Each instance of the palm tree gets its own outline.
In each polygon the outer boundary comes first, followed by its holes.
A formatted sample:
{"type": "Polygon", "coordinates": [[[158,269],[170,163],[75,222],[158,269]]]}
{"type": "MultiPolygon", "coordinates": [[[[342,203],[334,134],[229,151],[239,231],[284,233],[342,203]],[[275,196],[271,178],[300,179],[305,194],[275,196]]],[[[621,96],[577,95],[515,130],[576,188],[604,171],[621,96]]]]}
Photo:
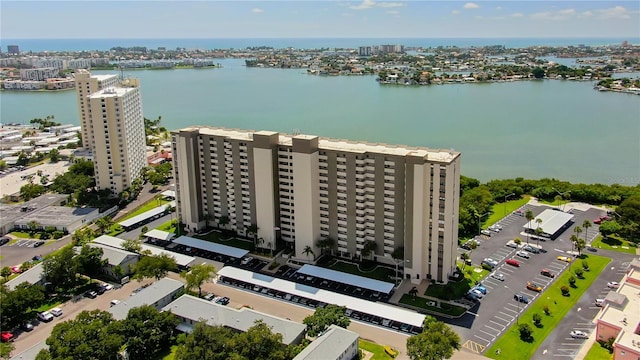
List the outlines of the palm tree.
{"type": "Polygon", "coordinates": [[[582,226],[585,230],[585,234],[584,239],[586,244],[588,241],[588,229],[593,226],[592,225],[591,221],[587,219],[586,218],[583,222],[582,226]]]}
{"type": "Polygon", "coordinates": [[[580,238],[578,238],[576,242],[576,247],[578,251],[579,255],[581,255],[581,251],[586,247],[586,242],[584,239],[580,238]]]}
{"type": "Polygon", "coordinates": [[[463,262],[463,266],[462,270],[464,270],[466,266],[467,260],[471,259],[469,253],[465,252],[466,253],[462,253],[460,257],[463,262]]]}
{"type": "Polygon", "coordinates": [[[527,241],[527,246],[529,243],[530,236],[531,222],[531,221],[535,218],[531,209],[527,209],[525,213],[525,218],[526,218],[528,222],[527,241]]]}
{"type": "Polygon", "coordinates": [[[578,226],[577,225],[574,229],[574,231],[577,237],[579,238],[579,236],[582,232],[582,228],[578,226]]]}
{"type": "Polygon", "coordinates": [[[101,233],[105,233],[105,231],[109,229],[113,223],[111,219],[107,216],[106,216],[96,220],[95,224],[99,229],[101,233]]]}
{"type": "Polygon", "coordinates": [[[573,249],[577,242],[579,238],[574,234],[570,236],[570,240],[572,244],[572,252],[573,250],[573,249]]]}
{"type": "Polygon", "coordinates": [[[377,243],[373,241],[369,240],[367,240],[366,242],[365,240],[363,247],[361,251],[361,255],[364,259],[364,257],[373,256],[374,253],[377,247],[377,243]]]}
{"type": "Polygon", "coordinates": [[[305,254],[308,258],[309,254],[313,255],[313,259],[315,262],[315,254],[312,248],[308,245],[303,249],[303,254],[305,254]]]}
{"type": "Polygon", "coordinates": [[[252,224],[246,227],[246,231],[249,236],[250,233],[253,237],[254,243],[254,247],[258,246],[257,245],[258,233],[258,227],[256,224],[252,224]]]}
{"type": "Polygon", "coordinates": [[[224,215],[218,219],[218,221],[219,227],[223,229],[227,226],[226,225],[230,223],[230,220],[228,216],[224,215]]]}
{"type": "Polygon", "coordinates": [[[537,239],[537,245],[539,248],[539,237],[543,232],[544,231],[540,228],[540,224],[544,221],[542,219],[538,218],[536,218],[535,221],[537,225],[535,232],[537,239]]]}

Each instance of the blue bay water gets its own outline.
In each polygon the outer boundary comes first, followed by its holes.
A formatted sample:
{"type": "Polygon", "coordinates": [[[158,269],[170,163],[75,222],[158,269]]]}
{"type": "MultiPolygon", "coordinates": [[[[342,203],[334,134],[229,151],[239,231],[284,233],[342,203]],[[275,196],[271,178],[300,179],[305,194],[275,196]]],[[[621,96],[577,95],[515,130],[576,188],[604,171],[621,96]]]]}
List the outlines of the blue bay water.
{"type": "MultiPolygon", "coordinates": [[[[141,78],[144,117],[155,118],[162,115],[162,124],[171,130],[193,125],[206,125],[258,130],[273,130],[290,133],[296,130],[309,134],[339,138],[450,149],[462,152],[462,174],[483,180],[518,177],[535,178],[549,177],[584,183],[618,183],[632,185],[640,183],[640,96],[594,91],[592,82],[575,82],[552,80],[503,83],[451,85],[420,87],[379,85],[373,76],[323,77],[307,75],[304,70],[245,68],[243,60],[220,59],[222,69],[129,71],[124,75],[141,78]]],[[[0,114],[3,122],[27,123],[32,118],[53,115],[61,123],[78,123],[75,91],[35,93],[2,91],[0,95],[0,114]]]]}

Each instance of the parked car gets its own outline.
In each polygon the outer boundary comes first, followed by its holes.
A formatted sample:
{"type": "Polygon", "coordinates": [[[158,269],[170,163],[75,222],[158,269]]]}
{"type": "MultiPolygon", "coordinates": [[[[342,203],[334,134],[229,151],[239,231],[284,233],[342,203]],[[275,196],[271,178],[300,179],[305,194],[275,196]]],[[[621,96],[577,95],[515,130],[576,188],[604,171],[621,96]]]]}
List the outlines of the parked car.
{"type": "Polygon", "coordinates": [[[11,239],[10,238],[6,236],[2,236],[1,238],[0,236],[0,246],[1,246],[8,243],[11,239]]]}
{"type": "Polygon", "coordinates": [[[95,298],[98,296],[97,292],[92,290],[90,290],[84,293],[84,295],[85,297],[94,299],[95,298]]]}
{"type": "Polygon", "coordinates": [[[485,294],[487,293],[487,289],[480,283],[476,285],[471,289],[475,289],[479,291],[483,294],[485,294]]]}
{"type": "Polygon", "coordinates": [[[0,340],[3,342],[9,342],[14,340],[14,334],[8,331],[2,331],[0,335],[0,340]]]}
{"type": "Polygon", "coordinates": [[[507,264],[517,267],[521,266],[520,265],[520,263],[515,259],[509,259],[505,261],[507,264]]]}
{"type": "Polygon", "coordinates": [[[249,256],[249,257],[244,258],[241,260],[241,264],[244,265],[246,265],[253,260],[253,257],[249,256]]]}
{"type": "Polygon", "coordinates": [[[22,328],[24,331],[29,332],[33,330],[34,329],[34,325],[29,321],[26,321],[28,322],[23,323],[22,328]]]}
{"type": "Polygon", "coordinates": [[[497,273],[495,272],[490,275],[490,276],[495,279],[500,281],[504,281],[504,275],[501,273],[497,273]]]}
{"type": "Polygon", "coordinates": [[[54,317],[49,311],[45,311],[37,314],[37,316],[39,320],[46,322],[48,322],[54,319],[54,317]]]}
{"type": "Polygon", "coordinates": [[[599,299],[595,299],[594,304],[595,306],[600,307],[604,306],[605,301],[606,300],[601,298],[599,299]]]}
{"type": "Polygon", "coordinates": [[[528,297],[525,296],[520,294],[514,294],[514,300],[519,301],[517,302],[525,303],[525,304],[529,303],[529,301],[528,297]]]}
{"type": "Polygon", "coordinates": [[[513,212],[514,215],[515,213],[515,215],[524,217],[525,214],[524,211],[520,210],[517,210],[513,212]]]}
{"type": "Polygon", "coordinates": [[[533,246],[529,245],[525,246],[524,245],[523,250],[524,250],[531,253],[536,254],[537,254],[541,251],[539,249],[533,246]]]}
{"type": "Polygon", "coordinates": [[[541,275],[552,278],[555,277],[555,274],[548,269],[544,268],[541,271],[541,275]]]}
{"type": "Polygon", "coordinates": [[[481,234],[486,236],[490,236],[493,234],[488,230],[481,230],[481,234]]]}
{"type": "Polygon", "coordinates": [[[516,251],[516,256],[517,256],[528,259],[530,258],[530,254],[527,252],[522,250],[517,252],[516,251]]]}
{"type": "Polygon", "coordinates": [[[570,336],[573,338],[583,339],[587,339],[588,338],[588,334],[585,333],[585,332],[577,330],[573,330],[570,332],[570,336]]]}
{"type": "Polygon", "coordinates": [[[486,258],[482,261],[489,264],[493,267],[497,266],[499,262],[498,261],[491,258],[486,258]]]}
{"type": "Polygon", "coordinates": [[[612,281],[607,283],[607,287],[614,289],[617,289],[619,287],[619,283],[617,282],[612,281]]]}
{"type": "Polygon", "coordinates": [[[63,314],[63,310],[57,307],[52,309],[51,308],[50,313],[53,315],[57,317],[61,316],[63,314]]]}
{"type": "Polygon", "coordinates": [[[43,245],[44,245],[45,242],[43,241],[38,241],[33,244],[34,249],[35,247],[39,247],[43,245]]]}
{"type": "Polygon", "coordinates": [[[108,291],[113,289],[113,285],[112,285],[108,283],[102,283],[100,286],[107,291],[108,291]]]}
{"type": "Polygon", "coordinates": [[[517,247],[518,249],[519,245],[517,243],[512,240],[508,241],[505,245],[505,246],[516,249],[517,247]]]}
{"type": "Polygon", "coordinates": [[[570,262],[573,260],[569,257],[565,256],[558,256],[557,259],[558,260],[565,262],[571,263],[570,262]]]}
{"type": "Polygon", "coordinates": [[[212,293],[209,293],[207,294],[202,298],[208,301],[212,301],[216,296],[216,295],[212,293]]]}
{"type": "Polygon", "coordinates": [[[542,291],[542,287],[539,285],[532,282],[528,282],[526,286],[526,288],[533,291],[540,292],[542,291]]]}
{"type": "Polygon", "coordinates": [[[120,300],[114,299],[115,300],[111,300],[110,305],[110,306],[114,306],[119,304],[120,302],[120,300]]]}
{"type": "Polygon", "coordinates": [[[227,297],[223,297],[219,299],[215,302],[221,305],[227,305],[229,303],[230,299],[227,297]]]}

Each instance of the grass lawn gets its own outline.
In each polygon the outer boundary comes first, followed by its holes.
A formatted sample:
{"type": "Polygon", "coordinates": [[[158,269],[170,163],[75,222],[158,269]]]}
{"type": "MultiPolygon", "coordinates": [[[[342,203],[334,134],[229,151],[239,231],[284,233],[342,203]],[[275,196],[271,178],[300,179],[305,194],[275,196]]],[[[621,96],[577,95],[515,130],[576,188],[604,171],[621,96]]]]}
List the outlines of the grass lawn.
{"type": "Polygon", "coordinates": [[[157,229],[163,231],[165,231],[171,233],[176,233],[176,226],[174,226],[172,221],[169,221],[165,223],[156,228],[157,229]]]}
{"type": "Polygon", "coordinates": [[[636,253],[636,245],[633,243],[619,238],[615,236],[610,237],[605,239],[600,235],[593,241],[591,246],[598,249],[602,249],[620,252],[634,254],[636,253]]]}
{"type": "Polygon", "coordinates": [[[612,354],[606,349],[601,346],[598,342],[594,342],[589,351],[584,358],[584,360],[610,360],[613,358],[613,354],[612,354]]]}
{"type": "MultiPolygon", "coordinates": [[[[12,235],[18,238],[30,239],[32,238],[30,234],[26,232],[14,231],[8,234],[11,235],[12,235]]],[[[34,234],[35,238],[39,238],[39,233],[34,234]]]]}
{"type": "MultiPolygon", "coordinates": [[[[480,281],[486,277],[490,272],[478,266],[466,266],[463,272],[465,276],[465,279],[458,282],[450,282],[445,285],[439,284],[430,284],[426,290],[424,295],[446,300],[459,299],[470,289],[475,285],[476,281],[480,281]]],[[[457,265],[462,269],[462,264],[460,261],[457,265]]]]}
{"type": "Polygon", "coordinates": [[[343,272],[361,276],[387,282],[393,282],[394,270],[383,267],[377,267],[373,270],[369,271],[360,271],[356,265],[341,261],[336,261],[332,264],[324,265],[323,267],[343,272]]]}
{"type": "Polygon", "coordinates": [[[243,240],[236,238],[222,240],[219,232],[213,231],[209,233],[204,235],[194,235],[195,238],[226,245],[232,247],[244,249],[250,251],[254,251],[254,245],[252,241],[248,240],[243,240]]]}
{"type": "Polygon", "coordinates": [[[530,200],[530,196],[526,195],[519,199],[510,200],[505,203],[498,203],[494,204],[491,210],[491,214],[485,221],[482,225],[485,226],[489,226],[494,224],[498,222],[507,215],[524,205],[530,200]]]}
{"type": "Polygon", "coordinates": [[[371,360],[388,360],[393,358],[384,351],[384,346],[366,340],[360,339],[359,342],[359,348],[367,351],[373,353],[371,360]]]}
{"type": "Polygon", "coordinates": [[[412,296],[405,293],[400,300],[400,304],[401,303],[425,309],[431,311],[458,317],[465,313],[467,309],[462,307],[456,306],[446,303],[442,303],[440,307],[432,305],[433,301],[417,296],[412,296]]]}
{"type": "MultiPolygon", "coordinates": [[[[566,271],[549,287],[539,297],[519,318],[520,324],[527,323],[531,326],[533,340],[529,342],[524,341],[520,339],[518,328],[516,324],[507,329],[499,339],[485,352],[485,356],[495,359],[530,359],[538,347],[575,304],[609,262],[609,258],[593,255],[582,254],[582,258],[588,262],[590,270],[583,273],[584,279],[577,279],[575,288],[570,288],[570,296],[562,296],[560,288],[564,285],[569,286],[568,280],[573,273],[566,271]],[[538,329],[533,323],[532,317],[535,313],[542,315],[542,326],[538,329]],[[549,306],[550,316],[544,313],[544,306],[549,306]],[[497,349],[501,349],[501,355],[496,354],[497,349]]],[[[582,266],[579,258],[571,265],[574,269],[582,266]]]]}

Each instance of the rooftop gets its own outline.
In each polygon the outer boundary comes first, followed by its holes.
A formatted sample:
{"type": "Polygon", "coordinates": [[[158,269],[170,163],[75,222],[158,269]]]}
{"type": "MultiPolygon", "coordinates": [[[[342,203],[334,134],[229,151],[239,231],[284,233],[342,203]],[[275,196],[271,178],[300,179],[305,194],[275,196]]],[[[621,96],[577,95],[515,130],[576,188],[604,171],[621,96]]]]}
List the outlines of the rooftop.
{"type": "Polygon", "coordinates": [[[107,260],[108,265],[116,266],[120,265],[130,256],[136,257],[140,256],[138,254],[124,250],[107,246],[102,244],[93,243],[89,243],[88,245],[95,248],[99,248],[103,250],[102,260],[107,260]]]}
{"type": "Polygon", "coordinates": [[[9,290],[12,290],[21,283],[26,282],[32,285],[36,284],[42,280],[44,270],[41,262],[23,273],[16,277],[10,280],[5,283],[9,290]]]}
{"type": "MultiPolygon", "coordinates": [[[[426,160],[448,163],[460,156],[460,153],[449,149],[432,149],[424,147],[414,147],[402,145],[392,145],[380,143],[372,143],[319,137],[319,148],[328,150],[347,151],[358,153],[377,153],[401,156],[415,156],[424,158],[426,160]]],[[[198,126],[181,129],[177,131],[197,131],[201,134],[217,136],[222,136],[234,139],[252,141],[253,133],[267,135],[279,134],[279,144],[284,145],[291,146],[294,137],[299,138],[312,138],[316,136],[300,134],[293,135],[285,134],[269,131],[259,131],[219,128],[204,126],[198,126]]]]}
{"type": "Polygon", "coordinates": [[[340,327],[336,325],[331,325],[323,335],[317,338],[312,342],[297,355],[293,360],[314,360],[339,359],[341,354],[355,341],[359,340],[359,335],[356,333],[340,327]]]}
{"type": "Polygon", "coordinates": [[[65,201],[69,198],[69,195],[61,194],[45,194],[23,203],[10,205],[4,204],[0,204],[0,227],[5,224],[13,222],[25,216],[25,214],[35,212],[45,208],[50,205],[59,204],[65,201]]]}
{"type": "Polygon", "coordinates": [[[183,295],[163,308],[164,311],[169,311],[181,317],[195,321],[204,320],[210,325],[221,325],[245,332],[251,327],[254,326],[256,321],[261,320],[275,333],[279,333],[283,335],[283,343],[288,345],[297,340],[306,330],[306,325],[259,312],[248,308],[242,308],[238,310],[188,295],[183,295]]]}
{"type": "Polygon", "coordinates": [[[559,230],[569,221],[573,219],[574,215],[560,211],[549,209],[547,209],[534,218],[530,223],[528,221],[523,227],[526,229],[533,229],[535,230],[538,226],[542,229],[544,233],[551,235],[555,234],[559,230]],[[536,219],[541,219],[542,221],[539,225],[536,221],[536,219]]]}
{"type": "Polygon", "coordinates": [[[136,88],[126,87],[128,88],[118,87],[108,87],[92,94],[87,97],[92,99],[98,98],[119,97],[124,95],[129,92],[136,91],[136,88]]]}
{"type": "Polygon", "coordinates": [[[617,304],[611,305],[606,305],[597,320],[604,322],[621,329],[617,339],[616,343],[629,348],[637,348],[634,345],[640,344],[640,335],[636,331],[640,325],[640,297],[640,286],[631,283],[626,281],[629,276],[638,276],[633,274],[636,270],[631,270],[630,272],[621,283],[617,291],[619,295],[627,298],[619,307],[617,304]]]}
{"type": "Polygon", "coordinates": [[[41,224],[49,226],[61,226],[70,225],[82,218],[98,210],[97,208],[78,208],[62,206],[48,206],[36,212],[30,213],[20,219],[19,223],[28,223],[31,221],[35,221],[41,224]]]}
{"type": "Polygon", "coordinates": [[[108,310],[116,320],[121,320],[126,318],[130,309],[146,305],[153,305],[167,296],[178,291],[185,286],[182,282],[165,277],[145,288],[141,291],[137,293],[133,293],[129,298],[112,307],[108,310]]]}
{"type": "MultiPolygon", "coordinates": [[[[157,247],[144,244],[141,244],[141,251],[145,251],[147,250],[154,256],[160,255],[164,253],[174,258],[179,266],[187,266],[193,262],[195,258],[190,256],[162,249],[157,247]]],[[[122,245],[125,240],[116,237],[105,235],[103,235],[93,240],[93,243],[117,249],[123,249],[122,245]]]]}

